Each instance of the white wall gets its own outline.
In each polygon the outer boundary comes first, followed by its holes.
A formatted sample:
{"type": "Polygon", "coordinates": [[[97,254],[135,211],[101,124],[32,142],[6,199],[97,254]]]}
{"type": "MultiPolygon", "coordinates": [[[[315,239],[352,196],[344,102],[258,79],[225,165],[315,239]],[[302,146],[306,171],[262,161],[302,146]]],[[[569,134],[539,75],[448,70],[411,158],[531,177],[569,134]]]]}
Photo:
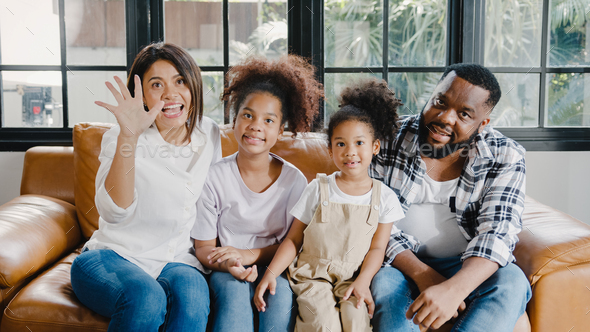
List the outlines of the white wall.
{"type": "MultiPolygon", "coordinates": [[[[533,152],[526,153],[527,177],[527,194],[545,204],[565,212],[585,222],[590,224],[590,152],[533,152]]],[[[24,152],[0,152],[0,205],[19,195],[23,164],[24,152]]]]}
{"type": "Polygon", "coordinates": [[[565,212],[590,225],[590,152],[536,152],[527,152],[526,156],[527,178],[527,194],[533,198],[545,204],[565,212]]]}
{"type": "Polygon", "coordinates": [[[24,156],[25,152],[0,152],[0,205],[5,203],[19,195],[20,191],[20,184],[22,176],[24,156]]]}

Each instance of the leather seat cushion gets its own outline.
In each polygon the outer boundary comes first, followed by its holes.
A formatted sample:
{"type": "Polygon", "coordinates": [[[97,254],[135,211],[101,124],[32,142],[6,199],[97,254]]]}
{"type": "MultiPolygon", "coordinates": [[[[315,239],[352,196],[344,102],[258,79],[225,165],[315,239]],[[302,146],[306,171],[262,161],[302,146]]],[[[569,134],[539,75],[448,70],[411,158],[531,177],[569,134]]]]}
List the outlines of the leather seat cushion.
{"type": "Polygon", "coordinates": [[[58,262],[51,268],[34,280],[16,296],[5,310],[1,328],[2,331],[107,331],[110,319],[99,315],[82,305],[73,292],[70,281],[70,273],[71,263],[79,254],[79,249],[58,262]]]}
{"type": "Polygon", "coordinates": [[[39,195],[21,195],[8,202],[0,207],[0,242],[2,246],[0,253],[0,287],[7,288],[14,286],[22,280],[35,274],[39,271],[43,271],[74,249],[80,244],[81,236],[77,221],[75,206],[55,198],[39,195]]]}
{"type": "Polygon", "coordinates": [[[523,230],[518,234],[519,240],[514,251],[516,263],[525,273],[533,286],[540,278],[553,272],[563,270],[569,267],[588,262],[590,255],[590,226],[562,212],[542,204],[527,196],[525,202],[525,209],[523,215],[523,230]]]}

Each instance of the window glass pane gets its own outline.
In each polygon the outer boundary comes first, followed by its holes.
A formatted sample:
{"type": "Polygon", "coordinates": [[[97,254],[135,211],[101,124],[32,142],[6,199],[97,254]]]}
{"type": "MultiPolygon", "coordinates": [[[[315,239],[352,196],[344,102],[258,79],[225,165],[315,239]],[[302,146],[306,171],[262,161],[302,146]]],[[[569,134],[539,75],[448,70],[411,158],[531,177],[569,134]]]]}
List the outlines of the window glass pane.
{"type": "Polygon", "coordinates": [[[220,97],[223,91],[223,72],[202,72],[203,87],[204,115],[209,117],[219,124],[223,124],[224,122],[223,102],[221,102],[220,97]]]}
{"type": "Polygon", "coordinates": [[[222,4],[222,0],[201,1],[193,0],[189,1],[175,0],[165,0],[165,38],[166,42],[174,43],[182,47],[192,55],[200,66],[219,65],[223,65],[223,35],[222,4]]]}
{"type": "Polygon", "coordinates": [[[38,65],[57,65],[61,63],[59,21],[57,1],[39,0],[13,1],[8,2],[2,1],[2,7],[0,11],[0,57],[3,64],[38,65]]]}
{"type": "Polygon", "coordinates": [[[369,0],[324,0],[324,19],[325,67],[354,67],[377,66],[382,66],[383,22],[383,5],[381,1],[369,0]]]}
{"type": "Polygon", "coordinates": [[[240,0],[229,2],[229,41],[230,65],[234,65],[248,56],[255,55],[262,55],[270,59],[274,59],[287,54],[287,0],[240,0]]]}
{"type": "Polygon", "coordinates": [[[486,66],[504,66],[525,67],[540,66],[542,21],[543,0],[518,1],[508,0],[496,0],[494,1],[486,1],[485,43],[484,60],[486,66]]]}
{"type": "Polygon", "coordinates": [[[520,74],[496,73],[495,75],[500,85],[502,93],[501,99],[494,109],[490,112],[490,124],[494,127],[519,127],[524,126],[537,127],[538,123],[540,78],[539,74],[520,74]]]}
{"type": "Polygon", "coordinates": [[[125,2],[121,0],[65,0],[66,44],[67,64],[78,65],[126,65],[125,12],[125,2]]]}
{"type": "Polygon", "coordinates": [[[374,77],[378,79],[382,77],[380,73],[333,73],[335,74],[326,73],[324,79],[325,99],[324,126],[327,127],[330,116],[339,109],[339,97],[342,89],[350,85],[360,78],[365,78],[374,77]]]}
{"type": "MultiPolygon", "coordinates": [[[[110,72],[76,71],[74,72],[68,72],[68,81],[69,123],[71,127],[79,122],[95,121],[99,122],[116,123],[115,117],[105,109],[94,104],[95,100],[103,101],[111,104],[116,105],[116,101],[104,84],[107,80],[114,84],[113,76],[116,75],[126,80],[126,72],[110,72]]],[[[223,88],[223,74],[220,72],[202,72],[204,103],[204,115],[210,117],[218,123],[223,125],[223,105],[219,98],[223,88]]]]}
{"type": "Polygon", "coordinates": [[[116,75],[126,82],[127,77],[125,72],[103,71],[67,71],[68,83],[68,107],[69,127],[73,127],[77,122],[94,122],[117,123],[113,114],[104,108],[94,104],[94,101],[102,101],[112,105],[118,105],[112,94],[108,89],[105,84],[108,79],[115,87],[119,88],[112,77],[116,75]]]}
{"type": "Polygon", "coordinates": [[[546,126],[577,126],[590,127],[590,74],[568,73],[557,73],[555,74],[547,74],[547,117],[545,122],[546,126]]]}
{"type": "Polygon", "coordinates": [[[397,98],[402,100],[403,106],[398,108],[398,115],[410,115],[419,114],[429,99],[442,74],[443,73],[409,73],[389,73],[389,86],[394,91],[397,98]]]}
{"type": "Polygon", "coordinates": [[[590,35],[590,24],[587,24],[587,20],[586,15],[590,9],[590,0],[572,1],[562,1],[550,1],[549,30],[550,39],[548,63],[551,66],[576,66],[581,65],[586,66],[590,65],[590,38],[585,37],[590,35]]]}
{"type": "Polygon", "coordinates": [[[63,127],[62,85],[61,73],[56,71],[2,71],[2,105],[3,127],[63,127]]]}
{"type": "Polygon", "coordinates": [[[446,57],[447,31],[447,0],[418,0],[412,1],[390,0],[389,27],[389,65],[394,66],[444,66],[446,57]]]}

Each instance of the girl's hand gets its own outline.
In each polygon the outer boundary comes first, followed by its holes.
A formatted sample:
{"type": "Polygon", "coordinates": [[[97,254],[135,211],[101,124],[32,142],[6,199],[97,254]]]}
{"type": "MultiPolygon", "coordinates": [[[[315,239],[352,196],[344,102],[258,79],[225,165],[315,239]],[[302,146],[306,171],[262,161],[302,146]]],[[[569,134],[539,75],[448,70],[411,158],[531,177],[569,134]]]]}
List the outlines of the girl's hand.
{"type": "Polygon", "coordinates": [[[250,282],[254,282],[258,276],[256,264],[246,269],[242,264],[240,259],[231,258],[225,261],[227,265],[228,272],[238,280],[250,282]]]}
{"type": "Polygon", "coordinates": [[[116,118],[118,123],[121,128],[120,135],[127,137],[133,137],[137,138],[144,131],[154,122],[157,116],[161,111],[164,105],[164,101],[158,101],[149,112],[145,112],[143,105],[143,97],[141,81],[138,75],[134,75],[135,85],[135,97],[132,97],[129,91],[123,81],[117,76],[113,76],[119,87],[121,93],[109,82],[104,83],[111,92],[119,105],[115,106],[99,101],[95,101],[96,104],[109,110],[116,118]]]}
{"type": "Polygon", "coordinates": [[[369,286],[362,283],[357,280],[355,280],[348,288],[344,295],[343,300],[348,300],[352,294],[357,298],[357,304],[356,308],[360,309],[363,302],[367,304],[369,316],[370,318],[374,318],[373,317],[375,306],[369,287],[369,286]]]}
{"type": "Polygon", "coordinates": [[[266,304],[263,297],[267,289],[268,289],[271,295],[275,295],[276,287],[276,279],[271,275],[267,272],[256,288],[254,296],[254,303],[256,307],[259,312],[265,312],[266,304]]]}
{"type": "Polygon", "coordinates": [[[229,259],[237,259],[243,261],[244,258],[239,250],[235,248],[230,246],[224,247],[217,247],[212,249],[210,254],[206,257],[209,259],[209,264],[221,263],[229,259]]]}

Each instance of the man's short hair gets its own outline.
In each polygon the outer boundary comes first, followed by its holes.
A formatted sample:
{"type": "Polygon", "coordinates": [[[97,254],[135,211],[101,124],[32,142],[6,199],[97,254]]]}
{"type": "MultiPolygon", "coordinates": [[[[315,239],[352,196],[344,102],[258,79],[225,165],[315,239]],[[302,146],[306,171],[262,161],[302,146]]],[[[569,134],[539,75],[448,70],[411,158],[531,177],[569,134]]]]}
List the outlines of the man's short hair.
{"type": "Polygon", "coordinates": [[[447,66],[439,82],[443,80],[451,71],[455,72],[457,76],[469,82],[470,84],[481,87],[489,92],[489,96],[485,103],[489,106],[495,107],[501,97],[501,90],[498,82],[493,73],[483,66],[476,64],[459,63],[447,66]]]}

